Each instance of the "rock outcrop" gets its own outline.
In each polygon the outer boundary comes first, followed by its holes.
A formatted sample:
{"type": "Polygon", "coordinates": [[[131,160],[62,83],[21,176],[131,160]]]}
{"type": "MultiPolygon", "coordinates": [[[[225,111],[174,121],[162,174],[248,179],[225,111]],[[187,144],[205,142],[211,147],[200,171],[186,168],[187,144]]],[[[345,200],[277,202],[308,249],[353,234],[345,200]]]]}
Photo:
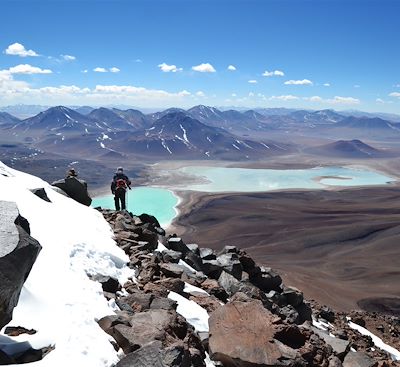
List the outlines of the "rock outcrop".
{"type": "MultiPolygon", "coordinates": [[[[385,351],[375,348],[371,340],[350,328],[346,314],[336,313],[328,307],[305,300],[301,291],[283,284],[281,277],[272,269],[258,265],[246,252],[233,246],[227,246],[219,252],[193,244],[187,244],[177,236],[167,236],[154,217],[143,215],[136,217],[125,211],[119,212],[99,209],[114,230],[116,242],[129,256],[131,268],[136,270],[136,280],[123,285],[122,292],[112,280],[99,276],[107,299],[114,298],[121,311],[99,320],[99,325],[114,338],[116,349],[122,348],[126,356],[118,363],[119,367],[182,366],[204,367],[206,351],[217,366],[235,367],[284,366],[316,366],[331,367],[354,366],[398,366],[385,351]],[[209,313],[208,327],[198,318],[209,313]],[[184,308],[179,309],[180,300],[187,302],[184,308]],[[192,315],[196,307],[200,307],[200,314],[192,315]]],[[[365,319],[354,313],[353,319],[362,323],[365,319]]],[[[398,335],[396,327],[391,325],[391,335],[398,335]]]]}
{"type": "Polygon", "coordinates": [[[25,218],[20,216],[17,207],[15,203],[1,201],[0,204],[0,303],[0,329],[8,323],[12,318],[12,313],[14,308],[17,304],[22,287],[29,274],[34,263],[41,249],[40,243],[30,236],[29,225],[25,218]]]}
{"type": "Polygon", "coordinates": [[[92,200],[89,195],[87,190],[87,186],[86,182],[75,177],[69,177],[64,179],[53,182],[52,186],[56,187],[62,190],[70,197],[76,201],[86,206],[90,206],[92,200]]]}

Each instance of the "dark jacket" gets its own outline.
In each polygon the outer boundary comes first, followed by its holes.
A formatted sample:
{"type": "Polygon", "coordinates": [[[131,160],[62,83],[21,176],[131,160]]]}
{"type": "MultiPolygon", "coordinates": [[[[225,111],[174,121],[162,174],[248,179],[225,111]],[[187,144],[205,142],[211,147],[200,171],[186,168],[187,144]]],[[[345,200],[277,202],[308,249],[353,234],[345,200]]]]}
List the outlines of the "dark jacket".
{"type": "Polygon", "coordinates": [[[131,182],[127,176],[125,174],[121,173],[116,173],[113,178],[113,180],[111,184],[111,190],[113,194],[114,194],[117,188],[117,180],[122,179],[126,182],[127,187],[130,187],[131,183],[131,182]]]}

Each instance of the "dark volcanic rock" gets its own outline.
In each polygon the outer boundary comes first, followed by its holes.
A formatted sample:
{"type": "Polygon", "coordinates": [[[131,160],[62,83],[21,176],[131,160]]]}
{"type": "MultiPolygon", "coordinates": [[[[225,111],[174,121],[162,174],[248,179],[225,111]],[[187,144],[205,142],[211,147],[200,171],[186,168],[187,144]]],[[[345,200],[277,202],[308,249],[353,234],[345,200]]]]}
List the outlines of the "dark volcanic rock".
{"type": "Polygon", "coordinates": [[[90,279],[101,283],[103,291],[111,293],[115,293],[121,289],[121,287],[118,281],[118,280],[115,279],[109,276],[106,276],[99,274],[94,276],[90,279]]]}
{"type": "Polygon", "coordinates": [[[127,355],[123,358],[117,363],[116,367],[167,367],[163,364],[162,357],[162,343],[159,341],[154,341],[145,345],[139,349],[127,355]]]}
{"type": "Polygon", "coordinates": [[[216,255],[212,249],[208,248],[200,248],[200,257],[204,260],[214,260],[216,259],[216,255]]]}
{"type": "Polygon", "coordinates": [[[17,305],[21,289],[41,249],[40,244],[27,233],[21,226],[13,223],[23,223],[28,224],[29,231],[29,224],[24,217],[19,216],[17,207],[15,203],[2,201],[0,204],[0,329],[4,326],[11,320],[14,307],[17,305]]]}
{"type": "Polygon", "coordinates": [[[90,206],[92,200],[89,195],[87,189],[87,185],[85,181],[78,179],[74,177],[70,177],[65,179],[53,182],[52,185],[61,189],[70,197],[83,205],[90,206]]]}
{"type": "Polygon", "coordinates": [[[180,252],[185,255],[186,255],[186,253],[190,251],[189,249],[184,243],[180,237],[170,237],[167,242],[166,247],[172,250],[180,252]]]}
{"type": "Polygon", "coordinates": [[[241,280],[242,276],[242,267],[241,263],[238,258],[237,254],[234,251],[233,253],[229,252],[230,253],[225,253],[217,257],[217,261],[218,261],[223,270],[227,272],[236,278],[236,279],[241,280]]]}
{"type": "Polygon", "coordinates": [[[37,188],[39,189],[34,189],[30,191],[43,200],[47,202],[51,202],[51,201],[48,197],[46,192],[44,188],[37,188]]]}

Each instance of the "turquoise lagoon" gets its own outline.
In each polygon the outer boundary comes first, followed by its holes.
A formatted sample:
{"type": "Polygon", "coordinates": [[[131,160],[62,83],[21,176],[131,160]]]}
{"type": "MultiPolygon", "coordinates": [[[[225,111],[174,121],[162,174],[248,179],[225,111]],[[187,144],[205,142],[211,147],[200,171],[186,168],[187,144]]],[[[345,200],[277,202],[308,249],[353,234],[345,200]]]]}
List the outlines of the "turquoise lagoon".
{"type": "Polygon", "coordinates": [[[278,190],[285,189],[320,189],[328,186],[359,186],[378,185],[387,184],[395,179],[384,175],[383,174],[365,169],[338,167],[319,167],[308,169],[284,170],[262,169],[229,168],[221,167],[191,166],[182,168],[179,171],[188,175],[198,177],[202,182],[186,186],[187,190],[210,192],[257,192],[278,190]]]}
{"type": "MultiPolygon", "coordinates": [[[[127,192],[127,209],[134,214],[138,215],[145,213],[155,216],[163,227],[171,223],[173,219],[177,214],[176,207],[179,201],[179,199],[172,191],[165,189],[150,187],[137,187],[127,192]]],[[[113,194],[107,196],[97,197],[92,200],[92,207],[102,206],[102,208],[115,209],[113,194]]]]}
{"type": "MultiPolygon", "coordinates": [[[[376,172],[365,169],[346,167],[318,167],[310,169],[283,170],[263,169],[253,169],[218,167],[194,166],[180,168],[178,172],[196,178],[197,183],[167,188],[141,187],[128,191],[128,210],[136,214],[147,213],[155,216],[163,226],[168,226],[177,214],[176,207],[180,199],[170,190],[213,192],[257,192],[287,189],[321,189],[327,186],[363,186],[387,184],[395,179],[376,172]]],[[[92,206],[100,206],[104,208],[114,209],[113,195],[93,198],[92,206]]]]}

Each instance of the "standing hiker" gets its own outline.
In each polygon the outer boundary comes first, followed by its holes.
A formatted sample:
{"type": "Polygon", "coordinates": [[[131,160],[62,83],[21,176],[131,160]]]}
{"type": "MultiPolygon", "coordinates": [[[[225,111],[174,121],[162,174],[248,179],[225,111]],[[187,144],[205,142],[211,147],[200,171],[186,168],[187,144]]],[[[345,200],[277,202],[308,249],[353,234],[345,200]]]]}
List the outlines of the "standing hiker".
{"type": "Polygon", "coordinates": [[[129,179],[123,172],[123,168],[119,166],[113,178],[111,185],[111,190],[114,196],[115,208],[117,211],[126,209],[126,191],[127,187],[130,190],[131,181],[129,179]]]}

